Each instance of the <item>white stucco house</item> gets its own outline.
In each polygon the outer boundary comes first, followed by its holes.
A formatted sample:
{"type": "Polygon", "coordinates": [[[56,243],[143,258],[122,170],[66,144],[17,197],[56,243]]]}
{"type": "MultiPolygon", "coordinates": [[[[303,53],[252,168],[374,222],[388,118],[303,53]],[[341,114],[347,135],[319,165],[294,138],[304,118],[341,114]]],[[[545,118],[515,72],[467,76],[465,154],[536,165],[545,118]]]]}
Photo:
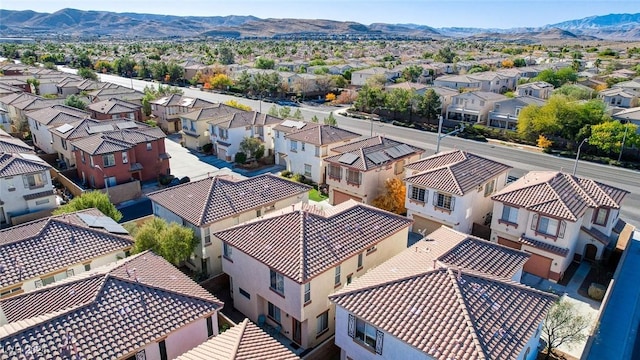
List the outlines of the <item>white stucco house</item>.
{"type": "Polygon", "coordinates": [[[54,105],[54,106],[30,112],[26,114],[34,145],[47,154],[57,153],[54,147],[54,141],[52,133],[52,129],[61,127],[66,128],[71,125],[79,122],[90,117],[89,113],[75,108],[63,105],[54,105]]]}
{"type": "Polygon", "coordinates": [[[495,102],[507,99],[507,97],[498,93],[482,91],[473,91],[471,92],[465,92],[452,97],[452,103],[447,107],[445,119],[452,121],[459,121],[471,123],[487,123],[489,112],[493,110],[495,102]]]}

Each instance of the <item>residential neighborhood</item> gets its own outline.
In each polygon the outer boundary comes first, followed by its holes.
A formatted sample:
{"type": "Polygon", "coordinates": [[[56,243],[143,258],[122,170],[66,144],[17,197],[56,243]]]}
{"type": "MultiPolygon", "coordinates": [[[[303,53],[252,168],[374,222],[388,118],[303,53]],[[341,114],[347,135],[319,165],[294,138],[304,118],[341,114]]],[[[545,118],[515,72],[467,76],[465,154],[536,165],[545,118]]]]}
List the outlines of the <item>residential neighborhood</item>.
{"type": "Polygon", "coordinates": [[[640,41],[630,40],[638,26],[592,33],[594,27],[578,30],[570,22],[540,27],[493,28],[453,27],[285,18],[161,15],[126,8],[96,20],[94,11],[63,9],[58,14],[86,25],[81,35],[69,21],[53,32],[26,11],[0,9],[0,73],[0,359],[305,359],[309,360],[404,359],[638,359],[637,253],[640,242],[640,41]],[[156,28],[170,17],[175,34],[156,28]],[[205,19],[216,26],[194,34],[205,19]],[[151,36],[138,25],[142,21],[159,34],[151,36]],[[93,24],[105,22],[105,30],[96,36],[93,24]]]}

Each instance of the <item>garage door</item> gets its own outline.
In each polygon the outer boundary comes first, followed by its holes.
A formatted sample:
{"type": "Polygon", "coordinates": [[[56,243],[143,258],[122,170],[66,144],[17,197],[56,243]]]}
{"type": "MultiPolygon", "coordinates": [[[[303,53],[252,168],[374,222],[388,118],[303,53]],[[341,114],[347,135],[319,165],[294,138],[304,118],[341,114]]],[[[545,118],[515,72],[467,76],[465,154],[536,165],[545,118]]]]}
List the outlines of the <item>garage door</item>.
{"type": "Polygon", "coordinates": [[[426,218],[415,215],[413,216],[414,223],[411,231],[416,232],[420,231],[421,233],[425,228],[424,234],[427,235],[440,228],[443,224],[426,218]]]}
{"type": "Polygon", "coordinates": [[[549,278],[550,270],[552,262],[552,259],[536,254],[530,253],[531,257],[524,265],[523,270],[534,275],[547,279],[549,278]]]}
{"type": "Polygon", "coordinates": [[[348,199],[352,199],[358,202],[362,202],[362,199],[358,197],[347,194],[346,193],[335,190],[333,190],[333,205],[337,205],[344,202],[350,200],[348,199]]]}
{"type": "Polygon", "coordinates": [[[499,244],[515,249],[520,250],[521,248],[521,243],[504,238],[500,237],[498,237],[498,244],[499,244]]]}
{"type": "Polygon", "coordinates": [[[218,148],[218,159],[222,160],[227,161],[227,153],[226,149],[220,148],[218,148]]]}

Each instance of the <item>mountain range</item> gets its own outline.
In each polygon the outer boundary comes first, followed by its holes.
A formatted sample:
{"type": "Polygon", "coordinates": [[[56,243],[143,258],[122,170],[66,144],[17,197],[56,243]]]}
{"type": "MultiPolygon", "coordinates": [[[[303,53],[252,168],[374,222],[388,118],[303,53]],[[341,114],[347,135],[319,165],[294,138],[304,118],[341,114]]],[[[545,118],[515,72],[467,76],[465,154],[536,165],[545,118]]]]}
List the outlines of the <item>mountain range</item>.
{"type": "Polygon", "coordinates": [[[368,25],[346,21],[295,19],[262,19],[252,16],[181,16],[63,9],[53,13],[40,13],[32,11],[0,10],[0,37],[58,37],[62,36],[88,38],[102,37],[123,38],[190,38],[207,36],[241,38],[413,38],[419,39],[465,38],[527,42],[550,40],[640,40],[640,14],[614,14],[595,16],[532,28],[490,29],[453,27],[433,28],[425,25],[376,23],[368,25]]]}

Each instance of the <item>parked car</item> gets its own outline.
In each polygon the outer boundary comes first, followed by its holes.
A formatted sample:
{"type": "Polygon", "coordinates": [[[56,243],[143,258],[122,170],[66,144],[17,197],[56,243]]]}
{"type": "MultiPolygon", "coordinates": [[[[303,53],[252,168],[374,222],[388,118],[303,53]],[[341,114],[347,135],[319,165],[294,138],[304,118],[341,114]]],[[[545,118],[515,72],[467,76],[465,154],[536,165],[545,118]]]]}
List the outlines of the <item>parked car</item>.
{"type": "Polygon", "coordinates": [[[277,104],[283,106],[295,107],[299,107],[299,104],[295,102],[291,101],[284,100],[281,100],[277,101],[277,104]]]}

